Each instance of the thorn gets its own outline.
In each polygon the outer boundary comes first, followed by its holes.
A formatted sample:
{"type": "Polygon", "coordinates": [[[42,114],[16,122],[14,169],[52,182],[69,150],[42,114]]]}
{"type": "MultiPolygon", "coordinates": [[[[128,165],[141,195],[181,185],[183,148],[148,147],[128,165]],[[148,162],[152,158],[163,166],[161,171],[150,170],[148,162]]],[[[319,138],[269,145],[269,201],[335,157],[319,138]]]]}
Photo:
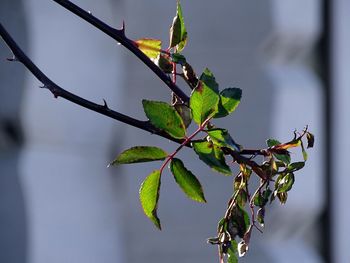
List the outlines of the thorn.
{"type": "Polygon", "coordinates": [[[118,31],[122,34],[123,34],[124,37],[125,35],[125,22],[123,19],[122,26],[118,31]]]}
{"type": "Polygon", "coordinates": [[[17,57],[16,57],[14,54],[12,58],[8,58],[5,60],[12,62],[14,62],[19,61],[17,57]]]}
{"type": "Polygon", "coordinates": [[[103,106],[105,109],[109,109],[109,108],[105,99],[103,99],[103,103],[104,102],[103,106]]]}
{"type": "Polygon", "coordinates": [[[51,91],[50,88],[50,86],[46,84],[41,84],[43,85],[39,85],[39,88],[43,89],[47,89],[51,91]]]}
{"type": "Polygon", "coordinates": [[[122,26],[121,30],[124,32],[125,32],[125,19],[124,21],[123,19],[122,26]]]}

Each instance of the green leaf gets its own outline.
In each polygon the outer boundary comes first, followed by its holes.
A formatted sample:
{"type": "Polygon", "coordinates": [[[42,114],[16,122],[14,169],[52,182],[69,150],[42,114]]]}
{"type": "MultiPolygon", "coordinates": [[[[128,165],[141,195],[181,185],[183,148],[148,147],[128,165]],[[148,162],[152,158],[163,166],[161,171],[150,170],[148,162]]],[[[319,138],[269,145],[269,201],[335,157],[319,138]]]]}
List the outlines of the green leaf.
{"type": "Polygon", "coordinates": [[[258,208],[257,215],[257,220],[262,228],[263,226],[264,228],[264,222],[265,212],[265,208],[263,207],[259,209],[258,208]]]}
{"type": "Polygon", "coordinates": [[[263,196],[262,197],[262,192],[261,194],[260,192],[256,194],[254,198],[254,205],[256,206],[263,207],[265,204],[265,200],[263,196]]]}
{"type": "Polygon", "coordinates": [[[178,0],[177,7],[177,12],[175,17],[174,17],[172,25],[170,29],[170,48],[177,46],[176,47],[177,51],[180,52],[183,50],[187,42],[187,32],[185,27],[184,20],[182,12],[182,9],[179,1],[178,0]]]}
{"type": "Polygon", "coordinates": [[[271,158],[270,163],[270,168],[271,174],[276,174],[274,173],[278,172],[278,167],[276,162],[274,158],[271,158]]]}
{"type": "Polygon", "coordinates": [[[307,133],[306,135],[307,139],[307,148],[312,148],[314,145],[314,135],[312,133],[308,132],[307,133]]]}
{"type": "Polygon", "coordinates": [[[236,191],[244,187],[245,185],[245,181],[242,175],[241,174],[240,172],[238,175],[237,174],[234,180],[234,184],[233,185],[234,191],[236,191]]]}
{"type": "Polygon", "coordinates": [[[218,111],[215,115],[214,118],[219,118],[224,117],[235,111],[235,110],[239,104],[242,96],[242,90],[238,88],[226,88],[220,92],[220,102],[219,104],[218,111]]]}
{"type": "Polygon", "coordinates": [[[240,170],[242,173],[245,183],[248,181],[252,173],[252,169],[251,169],[244,164],[240,164],[240,170]]]}
{"type": "Polygon", "coordinates": [[[170,60],[168,55],[159,54],[155,60],[154,61],[154,62],[163,72],[168,74],[172,73],[173,69],[173,65],[170,60]]]}
{"type": "Polygon", "coordinates": [[[277,179],[275,183],[275,189],[277,192],[278,193],[286,192],[290,190],[292,187],[294,183],[295,179],[294,174],[290,172],[290,173],[285,174],[281,174],[277,179]]]}
{"type": "Polygon", "coordinates": [[[168,155],[165,151],[157,147],[147,146],[136,146],[122,152],[120,155],[118,155],[116,159],[109,164],[110,165],[127,164],[134,163],[147,162],[159,160],[164,160],[168,155]]]}
{"type": "Polygon", "coordinates": [[[182,65],[183,76],[185,80],[189,85],[192,88],[190,89],[194,89],[198,84],[198,79],[195,72],[194,71],[191,65],[186,62],[184,65],[182,65]]]}
{"type": "Polygon", "coordinates": [[[255,206],[264,207],[267,203],[269,199],[269,197],[272,192],[270,189],[266,189],[268,190],[265,190],[261,193],[260,191],[256,196],[255,194],[254,200],[254,204],[255,206]]]}
{"type": "Polygon", "coordinates": [[[140,195],[140,201],[144,212],[149,219],[154,223],[157,228],[161,229],[161,227],[159,219],[157,215],[157,210],[159,195],[159,191],[161,183],[161,174],[159,170],[155,170],[145,179],[141,185],[139,193],[140,195]]]}
{"type": "Polygon", "coordinates": [[[308,157],[308,155],[305,149],[302,141],[300,140],[302,152],[303,157],[304,161],[307,161],[308,157]]]}
{"type": "Polygon", "coordinates": [[[279,200],[282,205],[286,203],[288,197],[288,193],[286,192],[279,192],[281,193],[277,193],[277,196],[279,200]]]}
{"type": "Polygon", "coordinates": [[[215,144],[218,146],[225,147],[229,148],[235,151],[241,151],[241,146],[234,142],[234,141],[226,129],[213,129],[206,131],[209,133],[208,134],[213,142],[215,144]]]}
{"type": "MultiPolygon", "coordinates": [[[[272,154],[276,157],[275,158],[281,161],[285,164],[289,164],[291,162],[291,158],[289,152],[284,153],[286,154],[272,154]]],[[[275,139],[268,139],[267,142],[266,141],[268,147],[271,147],[282,144],[281,143],[281,142],[275,139]]]]}
{"type": "Polygon", "coordinates": [[[285,153],[287,154],[273,154],[275,157],[276,158],[281,161],[285,164],[287,165],[288,164],[291,162],[291,158],[289,152],[285,153]]]}
{"type": "Polygon", "coordinates": [[[180,64],[182,66],[186,64],[186,59],[182,54],[176,53],[175,53],[171,54],[172,63],[173,62],[177,64],[180,64]]]}
{"type": "Polygon", "coordinates": [[[197,86],[192,92],[190,99],[190,107],[192,111],[193,119],[196,123],[200,125],[207,119],[212,117],[217,112],[219,103],[218,86],[212,73],[207,69],[206,69],[201,76],[197,86]]]}
{"type": "Polygon", "coordinates": [[[186,128],[191,124],[192,120],[192,114],[191,110],[187,105],[183,104],[175,104],[174,107],[181,117],[186,128]]]}
{"type": "Polygon", "coordinates": [[[269,189],[264,190],[263,192],[263,196],[266,200],[266,203],[264,204],[266,204],[268,200],[270,195],[271,195],[272,192],[271,189],[267,188],[269,189]]]}
{"type": "Polygon", "coordinates": [[[227,223],[226,225],[226,220],[225,218],[221,218],[219,222],[218,221],[217,230],[219,233],[221,228],[223,228],[226,232],[226,228],[225,230],[227,223]]]}
{"type": "Polygon", "coordinates": [[[179,159],[175,158],[173,158],[170,164],[170,169],[174,176],[175,180],[180,187],[187,196],[191,199],[200,202],[206,202],[201,184],[200,183],[197,178],[193,175],[191,171],[187,170],[184,166],[183,162],[179,159]]]}
{"type": "Polygon", "coordinates": [[[156,127],[166,132],[173,137],[179,139],[184,138],[186,131],[185,126],[181,117],[174,108],[170,105],[164,102],[144,100],[142,100],[144,110],[146,115],[152,124],[156,127]]]}
{"type": "Polygon", "coordinates": [[[146,38],[142,38],[142,39],[137,40],[134,42],[137,47],[146,55],[150,58],[153,59],[157,58],[161,51],[161,44],[162,44],[161,40],[155,39],[146,38]]]}
{"type": "Polygon", "coordinates": [[[299,138],[295,139],[292,140],[292,141],[278,145],[274,146],[275,150],[288,150],[290,148],[296,147],[300,145],[302,142],[303,141],[299,138]]]}
{"type": "Polygon", "coordinates": [[[245,208],[244,207],[247,202],[248,196],[247,197],[247,193],[244,189],[240,189],[238,190],[239,192],[237,196],[236,202],[241,208],[245,208]]]}
{"type": "Polygon", "coordinates": [[[237,242],[235,240],[231,240],[231,245],[228,250],[228,251],[227,255],[228,253],[227,263],[238,263],[237,252],[238,254],[237,249],[237,242]]]}
{"type": "Polygon", "coordinates": [[[268,147],[271,147],[281,144],[281,142],[275,139],[268,139],[266,142],[268,147]]]}
{"type": "Polygon", "coordinates": [[[211,142],[205,141],[201,141],[203,142],[194,142],[193,145],[194,151],[198,154],[199,158],[209,166],[216,171],[217,171],[226,175],[231,175],[231,171],[228,165],[226,164],[224,154],[220,148],[215,145],[211,142]]]}
{"type": "Polygon", "coordinates": [[[232,210],[232,215],[230,219],[228,229],[232,238],[233,238],[237,235],[242,238],[246,232],[249,228],[250,224],[250,219],[248,213],[243,209],[238,206],[235,206],[232,210]]]}
{"type": "Polygon", "coordinates": [[[294,162],[296,163],[292,163],[287,166],[287,170],[290,172],[294,172],[301,169],[305,166],[305,162],[294,162]]]}

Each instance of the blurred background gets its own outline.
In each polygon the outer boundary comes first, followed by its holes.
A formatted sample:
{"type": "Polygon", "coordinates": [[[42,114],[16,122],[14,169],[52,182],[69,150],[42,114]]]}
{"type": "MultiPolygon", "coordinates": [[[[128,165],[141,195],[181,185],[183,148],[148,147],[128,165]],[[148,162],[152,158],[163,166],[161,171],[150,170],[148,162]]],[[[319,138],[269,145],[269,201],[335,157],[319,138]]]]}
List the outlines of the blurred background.
{"type": "MultiPolygon", "coordinates": [[[[140,164],[107,169],[107,164],[122,150],[135,145],[157,145],[171,152],[176,145],[164,139],[127,126],[84,109],[60,98],[56,100],[47,90],[39,89],[40,83],[20,64],[5,61],[12,54],[1,40],[0,43],[0,263],[48,263],[191,262],[217,262],[217,248],[206,243],[206,237],[215,236],[217,221],[223,216],[228,198],[232,193],[232,179],[215,173],[200,163],[189,149],[180,154],[186,165],[201,180],[208,202],[205,206],[186,199],[169,174],[163,176],[159,210],[163,230],[158,232],[143,214],[138,198],[138,188],[147,174],[158,167],[157,163],[140,164]]],[[[267,0],[263,1],[225,0],[218,2],[206,0],[194,0],[181,3],[190,40],[183,53],[199,74],[207,67],[213,72],[221,88],[238,87],[244,91],[241,103],[233,116],[215,123],[230,130],[236,141],[248,148],[264,148],[267,137],[286,141],[292,138],[294,129],[302,130],[307,123],[316,138],[315,148],[309,151],[309,160],[305,168],[296,174],[296,182],[285,206],[274,204],[268,208],[264,235],[255,230],[249,252],[242,262],[340,262],[350,262],[349,225],[350,213],[347,207],[349,177],[347,170],[350,124],[349,118],[350,76],[348,72],[350,57],[350,0],[267,0]]],[[[170,92],[160,80],[134,56],[105,35],[52,1],[44,0],[0,0],[0,21],[29,56],[49,78],[63,88],[101,104],[105,98],[111,108],[139,119],[145,119],[141,103],[142,98],[170,101],[170,92]]],[[[176,11],[176,1],[147,0],[75,0],[74,2],[114,27],[120,27],[125,20],[127,37],[134,39],[146,37],[163,39],[163,47],[167,47],[169,28],[176,11]]],[[[294,158],[301,158],[296,152],[294,158]]]]}

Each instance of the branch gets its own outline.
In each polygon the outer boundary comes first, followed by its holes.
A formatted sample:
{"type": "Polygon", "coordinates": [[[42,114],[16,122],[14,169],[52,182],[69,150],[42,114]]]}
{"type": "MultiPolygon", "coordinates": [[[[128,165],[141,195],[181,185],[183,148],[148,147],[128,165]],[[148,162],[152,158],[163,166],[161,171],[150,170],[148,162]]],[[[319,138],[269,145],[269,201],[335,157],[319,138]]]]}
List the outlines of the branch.
{"type": "MultiPolygon", "coordinates": [[[[264,180],[268,180],[268,176],[266,174],[258,164],[254,161],[244,156],[239,152],[234,151],[231,149],[227,148],[223,148],[225,154],[231,155],[234,160],[239,164],[245,164],[251,167],[254,172],[262,179],[264,180]]],[[[255,150],[258,151],[260,150],[255,150]]]]}
{"type": "MultiPolygon", "coordinates": [[[[92,102],[76,95],[62,88],[56,84],[43,73],[26,55],[8,33],[0,22],[0,35],[11,50],[13,52],[14,58],[9,60],[19,61],[41,82],[43,83],[43,88],[47,88],[56,98],[61,97],[78,105],[124,123],[160,136],[181,144],[184,146],[191,147],[191,141],[185,141],[188,143],[184,143],[185,140],[181,139],[175,139],[163,131],[156,128],[147,121],[138,120],[110,109],[105,101],[102,105],[92,102]]],[[[131,40],[127,39],[124,34],[124,28],[117,30],[110,27],[77,6],[68,1],[60,0],[52,0],[57,2],[112,37],[118,41],[119,41],[138,57],[155,72],[158,76],[161,75],[161,79],[166,83],[170,83],[169,85],[177,87],[154,63],[137,48],[132,44],[131,40]]],[[[252,160],[244,156],[248,154],[257,155],[267,155],[267,151],[263,149],[257,150],[244,150],[239,153],[226,148],[225,153],[231,155],[235,161],[240,164],[243,163],[251,167],[252,169],[261,179],[266,180],[267,176],[258,164],[252,160]]],[[[179,91],[185,96],[188,102],[188,98],[180,89],[179,91]]]]}
{"type": "Polygon", "coordinates": [[[57,3],[76,15],[100,30],[109,36],[117,41],[135,55],[146,65],[167,85],[182,101],[186,103],[189,101],[189,97],[174,83],[172,81],[167,75],[142,52],[139,48],[135,46],[132,40],[128,39],[125,35],[125,28],[124,23],[122,29],[116,29],[111,27],[94,16],[90,13],[84,10],[78,6],[67,0],[52,0],[57,3]]]}
{"type": "Polygon", "coordinates": [[[85,99],[65,90],[56,84],[43,73],[27,56],[20,48],[2,25],[0,22],[0,35],[13,53],[14,58],[7,60],[14,61],[19,61],[43,84],[43,88],[48,89],[56,98],[61,97],[73,103],[101,114],[124,123],[163,137],[171,140],[177,142],[181,142],[181,140],[178,140],[171,137],[166,133],[158,129],[151,125],[148,121],[144,121],[138,120],[110,109],[105,101],[103,105],[100,105],[85,99]]]}

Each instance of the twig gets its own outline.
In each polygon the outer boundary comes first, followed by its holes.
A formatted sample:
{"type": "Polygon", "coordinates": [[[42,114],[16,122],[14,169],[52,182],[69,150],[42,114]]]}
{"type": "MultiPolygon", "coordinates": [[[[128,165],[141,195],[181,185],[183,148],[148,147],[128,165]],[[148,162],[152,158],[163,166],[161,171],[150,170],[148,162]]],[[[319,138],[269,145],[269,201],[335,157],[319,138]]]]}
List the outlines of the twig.
{"type": "Polygon", "coordinates": [[[186,103],[189,101],[189,97],[174,83],[172,81],[159,67],[155,64],[138,48],[134,44],[132,40],[128,39],[125,35],[125,28],[124,23],[122,29],[116,29],[111,27],[94,16],[90,13],[84,10],[78,6],[67,0],[52,0],[57,3],[76,15],[100,30],[109,36],[117,41],[135,55],[146,65],[167,85],[182,101],[186,103]]]}
{"type": "Polygon", "coordinates": [[[2,25],[0,22],[0,34],[1,36],[12,52],[14,57],[13,57],[12,61],[18,61],[22,63],[43,85],[42,87],[48,89],[56,98],[61,97],[65,99],[83,107],[99,113],[106,116],[124,123],[166,138],[176,142],[180,143],[184,140],[175,139],[171,137],[166,133],[158,129],[151,125],[148,121],[144,121],[138,120],[110,109],[105,101],[103,105],[97,104],[76,95],[62,88],[56,84],[43,73],[27,56],[21,49],[13,39],[2,25]]]}
{"type": "MultiPolygon", "coordinates": [[[[102,105],[92,102],[76,95],[60,87],[45,75],[26,55],[12,38],[0,23],[0,35],[13,53],[13,57],[10,61],[20,61],[37,79],[43,83],[43,88],[47,88],[56,98],[61,97],[83,107],[124,123],[160,136],[189,147],[191,142],[187,140],[188,144],[183,144],[185,139],[174,139],[165,132],[158,129],[152,125],[147,121],[138,120],[110,109],[105,101],[102,105]]],[[[105,33],[114,39],[118,41],[133,53],[153,71],[159,78],[165,82],[178,97],[187,103],[189,99],[188,96],[182,92],[170,78],[165,74],[141,51],[134,45],[132,41],[125,37],[125,30],[124,23],[122,29],[114,29],[84,10],[67,0],[53,0],[73,13],[80,17],[105,33]]],[[[242,155],[268,155],[267,149],[249,150],[244,150],[241,152],[236,152],[223,147],[224,152],[232,156],[237,163],[243,163],[251,167],[254,172],[263,180],[267,179],[266,175],[257,163],[242,155]]]]}

